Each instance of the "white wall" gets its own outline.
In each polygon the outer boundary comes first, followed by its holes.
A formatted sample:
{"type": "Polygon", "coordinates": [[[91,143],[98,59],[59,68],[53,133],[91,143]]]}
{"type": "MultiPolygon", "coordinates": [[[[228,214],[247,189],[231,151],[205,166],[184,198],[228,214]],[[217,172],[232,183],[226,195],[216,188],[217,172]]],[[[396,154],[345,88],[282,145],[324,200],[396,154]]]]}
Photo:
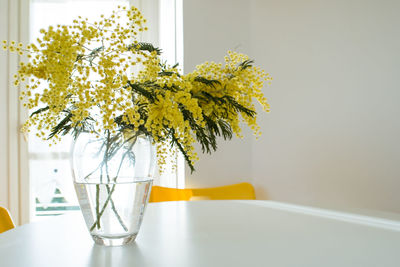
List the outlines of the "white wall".
{"type": "Polygon", "coordinates": [[[399,1],[347,0],[328,1],[318,0],[298,1],[294,0],[208,1],[185,0],[184,7],[185,70],[189,71],[197,63],[208,59],[221,60],[225,50],[240,45],[239,51],[247,53],[260,65],[272,74],[274,80],[271,88],[264,88],[272,107],[272,112],[267,115],[262,114],[259,121],[264,134],[259,142],[250,138],[242,143],[236,140],[232,143],[223,144],[218,152],[211,157],[203,156],[197,166],[198,172],[188,178],[188,184],[207,186],[235,182],[241,179],[250,181],[256,186],[257,197],[302,204],[343,209],[355,208],[396,212],[400,212],[400,196],[397,192],[400,187],[400,144],[397,140],[400,135],[400,106],[398,102],[400,98],[400,33],[399,1]],[[215,45],[209,44],[203,40],[208,40],[215,45]]]}

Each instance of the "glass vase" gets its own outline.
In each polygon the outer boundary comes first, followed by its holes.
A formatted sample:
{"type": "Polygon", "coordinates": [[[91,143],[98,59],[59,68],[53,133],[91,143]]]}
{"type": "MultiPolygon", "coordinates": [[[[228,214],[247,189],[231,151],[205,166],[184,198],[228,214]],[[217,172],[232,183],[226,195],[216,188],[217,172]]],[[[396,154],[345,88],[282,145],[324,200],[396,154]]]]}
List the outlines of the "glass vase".
{"type": "Polygon", "coordinates": [[[123,245],[132,242],[138,234],[151,190],[155,159],[155,153],[151,140],[147,136],[124,132],[112,135],[107,131],[101,136],[89,133],[80,133],[72,145],[71,161],[74,184],[81,210],[88,229],[95,243],[107,246],[123,245]]]}

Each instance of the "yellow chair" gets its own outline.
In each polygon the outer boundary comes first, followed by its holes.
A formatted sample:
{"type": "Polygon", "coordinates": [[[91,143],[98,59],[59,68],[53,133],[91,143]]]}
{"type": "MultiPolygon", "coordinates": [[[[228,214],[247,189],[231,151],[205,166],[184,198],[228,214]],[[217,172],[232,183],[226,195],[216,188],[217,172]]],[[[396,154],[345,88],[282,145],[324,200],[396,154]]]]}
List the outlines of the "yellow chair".
{"type": "Polygon", "coordinates": [[[2,207],[0,207],[0,233],[2,233],[11,229],[15,227],[15,226],[9,213],[8,210],[2,207]]]}
{"type": "Polygon", "coordinates": [[[255,193],[253,186],[249,183],[240,183],[236,184],[218,187],[209,188],[187,189],[182,189],[170,188],[158,186],[153,186],[152,188],[149,202],[176,201],[203,200],[224,200],[239,199],[256,200],[255,193]]]}

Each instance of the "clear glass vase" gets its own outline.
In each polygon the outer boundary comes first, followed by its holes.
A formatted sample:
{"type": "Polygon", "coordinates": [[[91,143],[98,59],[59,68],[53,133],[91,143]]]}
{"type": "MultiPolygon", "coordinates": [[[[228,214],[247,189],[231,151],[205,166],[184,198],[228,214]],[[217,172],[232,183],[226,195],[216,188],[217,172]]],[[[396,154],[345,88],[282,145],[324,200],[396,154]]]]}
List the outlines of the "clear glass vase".
{"type": "Polygon", "coordinates": [[[81,133],[73,143],[71,157],[72,170],[75,188],[83,216],[90,233],[97,244],[109,246],[128,244],[133,241],[138,234],[150,193],[151,189],[155,163],[155,152],[150,139],[144,135],[123,132],[112,135],[107,131],[103,136],[87,133],[81,133]]]}

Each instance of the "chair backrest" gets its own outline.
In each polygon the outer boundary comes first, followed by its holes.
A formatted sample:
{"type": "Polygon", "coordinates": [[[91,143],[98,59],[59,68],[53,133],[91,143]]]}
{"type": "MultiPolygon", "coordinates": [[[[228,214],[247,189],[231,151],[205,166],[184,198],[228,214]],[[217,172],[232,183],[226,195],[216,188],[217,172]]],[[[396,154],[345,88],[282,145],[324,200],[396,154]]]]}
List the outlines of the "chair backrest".
{"type": "Polygon", "coordinates": [[[243,199],[247,199],[252,200],[256,199],[254,190],[253,186],[249,183],[240,183],[236,184],[218,187],[208,188],[184,189],[169,188],[157,186],[153,186],[152,189],[149,202],[173,201],[177,201],[202,200],[222,200],[243,199]]]}
{"type": "Polygon", "coordinates": [[[149,202],[153,202],[172,201],[189,201],[192,196],[192,190],[190,189],[182,189],[170,188],[158,186],[152,186],[149,202]]]}
{"type": "Polygon", "coordinates": [[[15,227],[15,226],[10,215],[10,214],[7,209],[4,208],[0,206],[0,233],[2,233],[15,227]]]}

